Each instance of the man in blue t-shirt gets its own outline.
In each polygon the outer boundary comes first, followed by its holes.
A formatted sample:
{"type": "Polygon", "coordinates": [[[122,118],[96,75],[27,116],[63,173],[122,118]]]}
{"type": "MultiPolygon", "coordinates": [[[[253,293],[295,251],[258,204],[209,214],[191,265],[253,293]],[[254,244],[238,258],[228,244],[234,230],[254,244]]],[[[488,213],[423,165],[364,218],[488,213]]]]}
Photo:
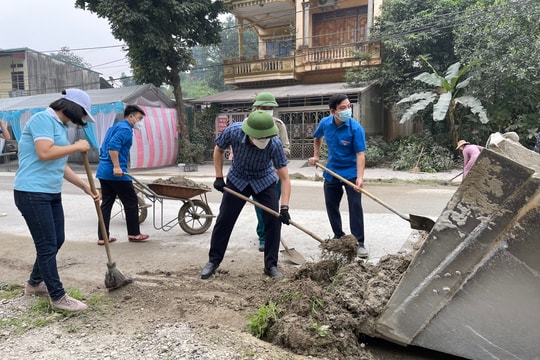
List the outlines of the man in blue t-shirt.
{"type": "Polygon", "coordinates": [[[224,192],[219,212],[211,237],[209,260],[203,268],[200,275],[202,279],[207,279],[213,274],[223,260],[233,228],[246,201],[224,190],[225,186],[247,197],[256,196],[259,203],[275,211],[280,207],[280,219],[266,211],[263,215],[265,237],[264,258],[264,273],[273,278],[278,278],[284,276],[277,266],[281,227],[281,223],[289,224],[289,204],[291,185],[287,166],[288,162],[281,142],[278,138],[278,129],[272,116],[264,110],[256,110],[251,113],[246,120],[229,125],[215,141],[213,158],[216,175],[214,186],[217,191],[224,192]],[[223,157],[225,150],[232,146],[234,157],[225,182],[223,178],[223,157]],[[278,190],[276,185],[279,178],[282,182],[281,189],[281,206],[279,206],[278,190]]]}
{"type": "MultiPolygon", "coordinates": [[[[365,155],[366,145],[364,128],[352,117],[351,103],[345,94],[335,94],[329,100],[330,115],[321,120],[313,135],[314,139],[314,155],[309,160],[310,165],[315,165],[319,160],[320,149],[324,138],[328,148],[328,159],[326,167],[346,179],[355,184],[358,188],[363,187],[363,180],[365,165],[365,155]]],[[[336,239],[340,238],[345,235],[342,228],[342,222],[339,208],[344,186],[347,194],[349,213],[349,222],[352,235],[357,239],[359,245],[357,253],[359,257],[367,257],[368,253],[364,245],[364,232],[363,211],[361,201],[361,193],[355,189],[346,185],[340,180],[325,172],[324,176],[324,192],[327,214],[336,239]]]]}
{"type": "MultiPolygon", "coordinates": [[[[107,132],[101,146],[99,163],[96,175],[100,182],[102,199],[101,208],[106,229],[109,236],[109,227],[112,208],[117,196],[122,203],[125,215],[129,242],[140,242],[148,239],[149,235],[140,233],[138,199],[131,178],[123,173],[128,172],[129,155],[133,139],[133,129],[140,130],[144,128],[143,121],[145,113],[138,105],[127,105],[124,111],[124,119],[111,127],[107,132]]],[[[98,245],[104,245],[104,238],[98,226],[98,245]]],[[[108,237],[109,243],[117,240],[113,237],[108,237]]]]}

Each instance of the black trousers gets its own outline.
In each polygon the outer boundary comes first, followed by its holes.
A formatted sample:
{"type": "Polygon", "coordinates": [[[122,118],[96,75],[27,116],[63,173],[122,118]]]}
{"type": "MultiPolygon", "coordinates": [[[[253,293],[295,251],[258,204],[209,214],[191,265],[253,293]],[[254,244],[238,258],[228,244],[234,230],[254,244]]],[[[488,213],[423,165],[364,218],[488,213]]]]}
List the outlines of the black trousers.
{"type": "MultiPolygon", "coordinates": [[[[355,191],[352,187],[345,184],[335,177],[330,182],[325,180],[323,186],[325,198],[325,203],[328,217],[335,237],[339,238],[345,235],[342,226],[342,220],[340,212],[340,203],[344,194],[343,187],[347,195],[349,211],[349,224],[352,235],[358,240],[359,246],[364,247],[364,225],[361,193],[355,191]]],[[[348,179],[351,183],[356,183],[356,178],[348,179]]]]}
{"type": "MultiPolygon", "coordinates": [[[[209,252],[209,261],[217,266],[222,262],[235,224],[245,204],[245,200],[241,199],[234,195],[224,191],[219,213],[211,236],[211,244],[209,252]]],[[[279,250],[281,227],[281,223],[278,217],[263,211],[263,221],[265,229],[265,236],[264,265],[267,269],[273,266],[277,266],[279,250]]],[[[250,186],[246,187],[244,191],[240,191],[231,183],[227,181],[227,187],[248,197],[255,195],[258,201],[262,204],[278,212],[278,193],[276,184],[273,184],[256,195],[250,186]]]]}
{"type": "MultiPolygon", "coordinates": [[[[101,188],[101,195],[102,197],[101,208],[107,233],[109,236],[109,227],[112,209],[117,196],[122,203],[126,221],[128,236],[135,236],[140,234],[140,229],[138,215],[138,200],[132,181],[115,181],[99,179],[101,188]]],[[[98,225],[98,239],[103,239],[100,229],[98,225]]]]}

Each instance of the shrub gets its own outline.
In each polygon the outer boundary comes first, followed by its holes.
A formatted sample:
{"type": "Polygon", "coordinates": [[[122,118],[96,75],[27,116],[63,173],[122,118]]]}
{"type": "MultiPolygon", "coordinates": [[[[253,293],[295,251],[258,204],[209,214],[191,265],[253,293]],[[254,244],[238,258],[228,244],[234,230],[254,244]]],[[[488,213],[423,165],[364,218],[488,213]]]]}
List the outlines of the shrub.
{"type": "Polygon", "coordinates": [[[456,167],[452,157],[452,152],[446,148],[437,144],[429,132],[423,132],[422,134],[414,135],[409,137],[396,140],[394,145],[397,149],[392,156],[392,170],[408,171],[412,169],[416,166],[423,172],[431,172],[446,171],[456,167]]]}

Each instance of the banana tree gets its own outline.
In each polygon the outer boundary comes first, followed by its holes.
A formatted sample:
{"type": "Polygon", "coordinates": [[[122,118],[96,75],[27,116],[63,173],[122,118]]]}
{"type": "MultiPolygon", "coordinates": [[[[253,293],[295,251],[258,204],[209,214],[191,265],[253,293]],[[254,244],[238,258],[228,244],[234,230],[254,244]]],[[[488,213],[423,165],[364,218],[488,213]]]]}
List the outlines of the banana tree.
{"type": "Polygon", "coordinates": [[[420,111],[424,110],[428,105],[433,104],[433,120],[436,121],[448,120],[449,129],[452,136],[453,144],[456,145],[458,140],[458,132],[455,125],[455,111],[457,106],[461,105],[469,108],[471,112],[479,117],[480,121],[484,124],[489,121],[485,110],[480,101],[475,97],[466,95],[460,96],[464,88],[471,82],[471,76],[462,81],[460,81],[466,71],[477,63],[473,62],[460,69],[461,63],[457,62],[449,66],[444,77],[438,74],[437,72],[424,56],[419,57],[432,69],[433,73],[424,72],[414,77],[414,80],[421,81],[436,88],[432,91],[420,92],[411,95],[399,101],[398,105],[406,103],[414,103],[404,113],[401,118],[400,123],[408,121],[416,114],[420,111]]]}

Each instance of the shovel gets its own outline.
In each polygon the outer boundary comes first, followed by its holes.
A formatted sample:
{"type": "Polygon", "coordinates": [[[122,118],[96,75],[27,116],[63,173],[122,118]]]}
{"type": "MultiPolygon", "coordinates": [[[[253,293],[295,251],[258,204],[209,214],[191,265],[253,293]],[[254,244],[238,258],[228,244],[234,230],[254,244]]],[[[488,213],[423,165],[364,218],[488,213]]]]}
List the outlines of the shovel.
{"type": "MultiPolygon", "coordinates": [[[[280,238],[281,243],[286,250],[279,251],[285,255],[288,260],[295,264],[303,264],[305,261],[304,257],[297,251],[293,248],[289,248],[284,241],[280,238]]],[[[229,188],[225,187],[224,186],[224,190],[229,193],[256,206],[265,211],[277,217],[280,217],[280,214],[272,209],[269,208],[229,188]]],[[[301,227],[297,224],[290,220],[289,221],[290,224],[305,232],[314,238],[321,243],[324,241],[309,231],[301,227]]]]}
{"type": "Polygon", "coordinates": [[[356,185],[329,169],[317,162],[315,165],[319,167],[330,174],[343,182],[348,185],[356,189],[381,205],[394,213],[403,219],[409,222],[412,229],[427,231],[430,232],[434,225],[434,221],[426,217],[411,214],[407,217],[406,215],[401,213],[370,193],[362,188],[357,188],[356,185]]]}

